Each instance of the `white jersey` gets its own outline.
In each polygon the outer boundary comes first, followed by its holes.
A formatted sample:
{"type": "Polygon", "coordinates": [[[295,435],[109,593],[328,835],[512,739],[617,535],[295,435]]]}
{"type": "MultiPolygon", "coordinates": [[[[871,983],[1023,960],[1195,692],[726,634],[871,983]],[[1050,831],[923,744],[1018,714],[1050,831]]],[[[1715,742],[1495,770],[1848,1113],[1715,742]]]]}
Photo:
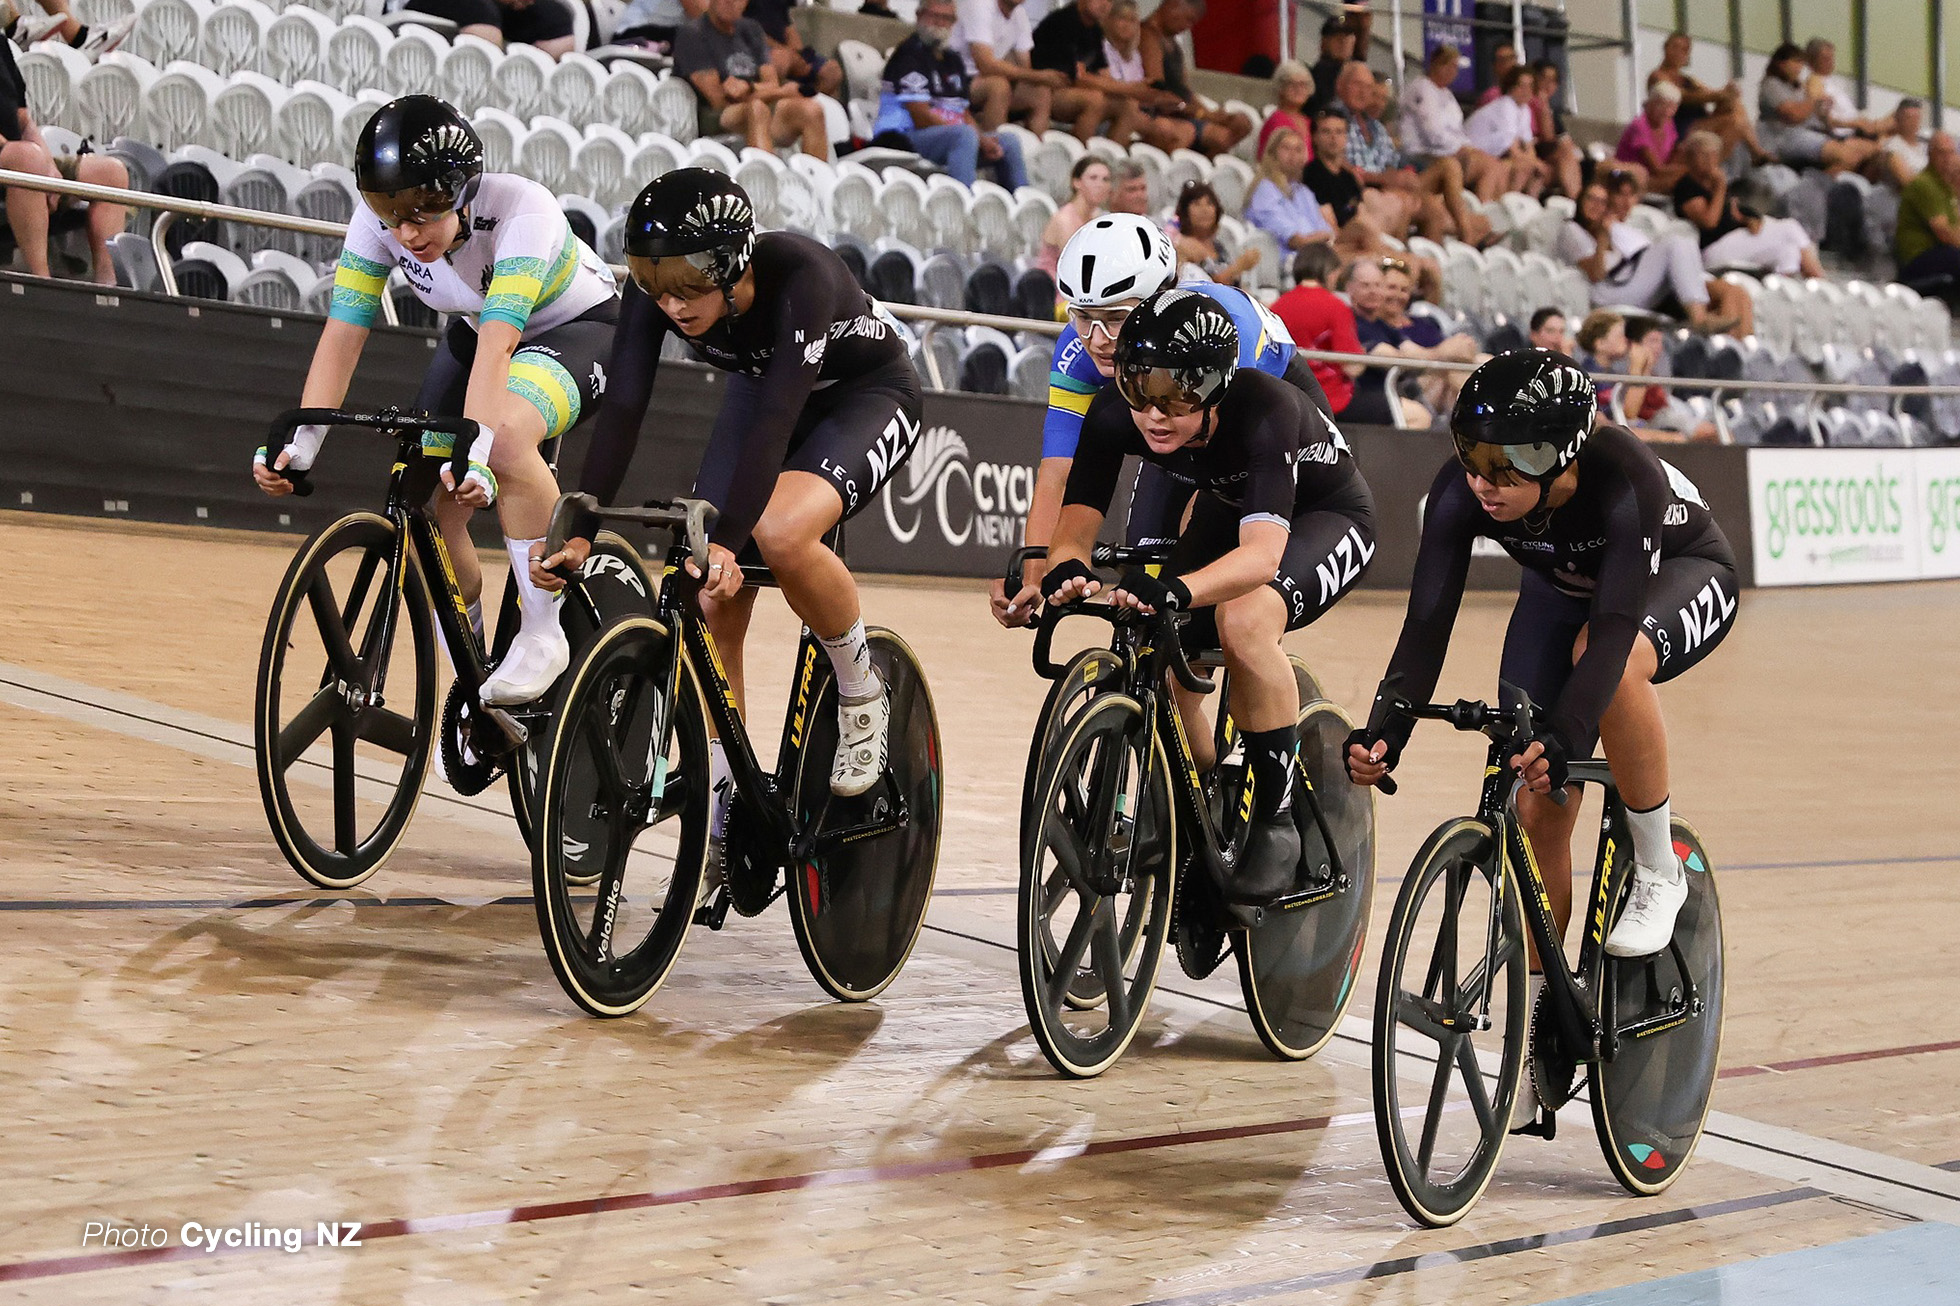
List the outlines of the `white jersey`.
{"type": "Polygon", "coordinates": [[[543,186],[514,174],[485,174],[464,213],[466,239],[445,257],[425,265],[408,252],[381,219],[362,203],[351,220],[336,274],[330,316],[365,328],[373,325],[389,274],[399,267],[418,299],[439,313],[465,315],[480,329],[485,322],[506,322],[528,339],[582,315],[618,294],[614,276],[598,255],[575,236],[552,194],[543,186]]]}

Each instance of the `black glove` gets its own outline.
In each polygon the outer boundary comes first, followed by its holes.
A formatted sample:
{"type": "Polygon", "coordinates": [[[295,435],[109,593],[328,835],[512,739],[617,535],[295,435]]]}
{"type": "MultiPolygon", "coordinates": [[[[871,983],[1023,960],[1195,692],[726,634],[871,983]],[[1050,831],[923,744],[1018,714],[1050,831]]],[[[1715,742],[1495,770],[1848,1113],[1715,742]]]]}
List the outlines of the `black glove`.
{"type": "Polygon", "coordinates": [[[1346,739],[1342,757],[1345,765],[1349,759],[1348,749],[1358,746],[1368,753],[1372,753],[1377,743],[1384,745],[1381,760],[1388,771],[1392,772],[1398,763],[1405,740],[1396,738],[1394,732],[1363,726],[1350,732],[1346,739]]]}
{"type": "Polygon", "coordinates": [[[1143,604],[1158,612],[1188,610],[1193,599],[1187,584],[1175,576],[1154,576],[1142,568],[1131,568],[1124,573],[1116,588],[1129,593],[1143,604]]]}
{"type": "Polygon", "coordinates": [[[1512,740],[1512,755],[1521,755],[1534,740],[1543,746],[1543,759],[1548,763],[1548,776],[1553,794],[1557,794],[1567,784],[1569,751],[1559,734],[1550,726],[1538,725],[1531,734],[1518,736],[1512,740]]]}
{"type": "Polygon", "coordinates": [[[1072,559],[1061,563],[1049,570],[1044,576],[1041,587],[1044,602],[1053,602],[1057,591],[1066,583],[1075,579],[1096,580],[1095,572],[1086,563],[1078,559],[1072,559]]]}

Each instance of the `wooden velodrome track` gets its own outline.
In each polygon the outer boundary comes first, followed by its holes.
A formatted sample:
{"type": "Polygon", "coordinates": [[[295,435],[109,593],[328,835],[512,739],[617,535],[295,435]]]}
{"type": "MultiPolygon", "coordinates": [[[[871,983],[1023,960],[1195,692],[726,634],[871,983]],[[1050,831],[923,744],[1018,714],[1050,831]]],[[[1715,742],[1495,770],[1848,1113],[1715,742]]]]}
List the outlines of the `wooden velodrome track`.
{"type": "MultiPolygon", "coordinates": [[[[1679,809],[1705,833],[1721,877],[1730,952],[1725,1067],[1704,1149],[1670,1193],[1633,1200],[1605,1174],[1583,1105],[1563,1112],[1558,1140],[1513,1139],[1483,1204],[1453,1230],[1414,1230],[1385,1183],[1370,1116],[1366,1023],[1386,906],[1418,840],[1474,796],[1478,741],[1425,728],[1380,809],[1381,880],[1362,989],[1342,1036],[1308,1064],[1273,1062],[1246,1024],[1231,967],[1192,985],[1169,962],[1152,1017],[1123,1062],[1097,1082],[1065,1083],[1048,1070],[1025,1027],[1012,951],[1015,797],[1041,685],[1027,668],[1027,637],[992,626],[977,586],[867,585],[867,615],[906,634],[927,666],[945,733],[948,812],[937,896],[909,968],[880,1001],[854,1008],[826,1002],[804,971],[782,910],[693,935],[674,977],[639,1016],[608,1023],[576,1015],[540,955],[525,853],[497,789],[464,801],[433,781],[401,851],[360,891],[309,892],[272,847],[251,773],[251,688],[265,611],[294,539],[0,517],[9,613],[0,644],[0,1098],[8,1106],[0,1191],[0,1296],[19,1301],[407,1301],[1542,1302],[1931,1222],[1960,1223],[1960,760],[1960,585],[1753,592],[1727,645],[1666,694],[1679,809]],[[185,1221],[211,1227],[364,1224],[360,1248],[205,1252],[180,1245],[185,1221]],[[109,1252],[82,1239],[88,1222],[168,1230],[168,1247],[109,1252]]],[[[1361,595],[1292,643],[1350,708],[1371,694],[1400,620],[1399,597],[1361,595]]],[[[1467,602],[1444,692],[1489,693],[1508,595],[1467,602]]],[[[771,596],[752,636],[752,694],[760,737],[773,738],[793,624],[771,596]]]]}

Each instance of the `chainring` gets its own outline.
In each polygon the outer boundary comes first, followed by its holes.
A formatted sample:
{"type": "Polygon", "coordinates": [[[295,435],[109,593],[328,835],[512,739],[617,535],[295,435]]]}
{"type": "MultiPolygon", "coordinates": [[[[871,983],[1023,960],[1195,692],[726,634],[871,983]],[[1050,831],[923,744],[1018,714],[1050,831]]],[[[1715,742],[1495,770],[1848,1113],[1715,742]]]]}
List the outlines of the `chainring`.
{"type": "Polygon", "coordinates": [[[1529,1072],[1540,1106],[1547,1111],[1555,1111],[1573,1099],[1577,1090],[1578,1062],[1563,1049],[1555,1015],[1552,1010],[1550,989],[1548,985],[1541,989],[1531,1015],[1529,1034],[1529,1072]]]}
{"type": "MultiPolygon", "coordinates": [[[[723,848],[725,882],[730,904],[739,915],[750,918],[759,915],[775,900],[780,883],[773,866],[758,864],[743,827],[735,824],[739,809],[731,812],[723,848]]],[[[804,868],[798,868],[798,873],[804,873],[804,868]]]]}
{"type": "Polygon", "coordinates": [[[1194,980],[1202,980],[1211,974],[1225,958],[1229,934],[1220,923],[1215,904],[1201,896],[1203,891],[1195,885],[1197,870],[1192,859],[1186,858],[1179,875],[1174,905],[1172,932],[1179,964],[1187,976],[1194,980]]]}
{"type": "Polygon", "coordinates": [[[482,752],[479,745],[479,736],[493,731],[501,742],[501,733],[468,698],[460,681],[452,683],[444,704],[439,731],[439,752],[444,775],[451,787],[461,795],[472,796],[484,791],[503,771],[502,761],[482,752]]]}

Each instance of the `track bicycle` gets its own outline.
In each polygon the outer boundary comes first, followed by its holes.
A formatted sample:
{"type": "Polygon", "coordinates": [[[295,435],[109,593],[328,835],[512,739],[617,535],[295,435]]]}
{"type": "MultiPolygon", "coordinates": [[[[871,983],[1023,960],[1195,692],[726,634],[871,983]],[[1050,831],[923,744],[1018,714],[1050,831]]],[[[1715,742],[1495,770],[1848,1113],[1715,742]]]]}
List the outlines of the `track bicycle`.
{"type": "MultiPolygon", "coordinates": [[[[291,409],[273,422],[266,444],[270,464],[298,425],[366,427],[397,443],[383,511],[350,513],[315,533],[299,548],[276,592],[261,649],[255,712],[255,754],[261,797],[275,841],[296,871],[317,888],[346,889],[366,881],[397,847],[420,797],[430,756],[439,749],[446,778],[459,793],[473,796],[504,775],[520,833],[531,840],[540,754],[554,696],[506,708],[485,708],[479,690],[515,635],[519,622],[515,584],[506,585],[489,649],[472,629],[443,536],[427,507],[445,460],[460,484],[476,423],[389,408],[373,415],[330,409],[291,409]],[[438,715],[436,636],[456,676],[438,715]]],[[[560,606],[560,619],[575,651],[612,616],[651,610],[651,581],[632,546],[610,533],[600,539],[560,606]]],[[[307,472],[287,472],[299,496],[313,492],[307,472]]]]}
{"type": "MultiPolygon", "coordinates": [[[[682,565],[691,557],[704,569],[715,509],[703,500],[682,499],[636,508],[602,508],[587,495],[561,498],[546,551],[556,552],[580,514],[669,531],[673,536],[652,612],[612,621],[569,669],[543,775],[533,871],[540,934],[555,974],[569,996],[589,1014],[617,1018],[640,1008],[672,970],[691,924],[721,928],[729,911],[753,917],[786,895],[799,950],[819,986],[842,1001],[876,997],[898,975],[920,933],[935,878],[943,809],[942,756],[937,718],[923,672],[912,650],[890,630],[870,628],[871,657],[892,698],[887,772],[868,790],[853,799],[833,796],[828,781],[837,737],[835,680],[828,657],[807,627],[801,632],[775,770],[766,772],[758,759],[698,604],[699,581],[682,565]],[[733,781],[718,883],[702,893],[711,853],[710,731],[723,741],[733,781]]],[[[743,564],[745,584],[771,584],[767,568],[743,564]]]]}
{"type": "Polygon", "coordinates": [[[1497,1166],[1528,1057],[1541,1115],[1527,1130],[1552,1138],[1558,1109],[1586,1089],[1606,1166],[1635,1195],[1659,1194],[1675,1181],[1700,1139],[1713,1090],[1722,1034],[1724,978],[1720,907],[1711,861],[1697,832],[1676,815],[1671,836],[1691,889],[1667,949],[1646,958],[1612,958],[1602,944],[1624,901],[1633,866],[1631,833],[1606,760],[1568,762],[1568,782],[1604,790],[1593,884],[1576,965],[1567,969],[1542,875],[1515,811],[1516,776],[1505,763],[1532,734],[1533,704],[1500,709],[1461,699],[1453,704],[1395,705],[1406,715],[1486,734],[1490,743],[1477,813],[1439,825],[1416,855],[1389,920],[1376,1003],[1372,1057],[1376,1129],[1391,1185],[1410,1216],[1433,1228],[1455,1223],[1479,1200],[1497,1166]],[[1527,930],[1540,958],[1556,958],[1534,1008],[1527,1013],[1527,930]]]}
{"type": "Polygon", "coordinates": [[[1031,769],[1032,790],[1019,884],[1017,950],[1024,1001],[1037,1042],[1056,1069],[1075,1078],[1100,1074],[1121,1056],[1141,1024],[1170,937],[1186,974],[1201,980],[1234,950],[1249,1016],[1265,1047],[1285,1060],[1309,1057],[1330,1039],[1351,997],[1372,900],[1375,841],[1372,796],[1347,783],[1341,757],[1350,720],[1338,706],[1318,696],[1302,702],[1293,808],[1303,843],[1294,889],[1264,907],[1228,903],[1224,888],[1250,823],[1250,776],[1226,712],[1214,728],[1219,762],[1201,777],[1166,675],[1194,693],[1210,693],[1218,682],[1199,674],[1184,650],[1178,614],[1150,616],[1102,603],[1050,605],[1037,626],[1034,667],[1073,699],[1077,682],[1097,687],[1066,713],[1051,690],[1051,712],[1037,736],[1048,741],[1031,769]],[[1078,614],[1111,623],[1111,643],[1058,668],[1050,655],[1055,628],[1078,614]]]}

